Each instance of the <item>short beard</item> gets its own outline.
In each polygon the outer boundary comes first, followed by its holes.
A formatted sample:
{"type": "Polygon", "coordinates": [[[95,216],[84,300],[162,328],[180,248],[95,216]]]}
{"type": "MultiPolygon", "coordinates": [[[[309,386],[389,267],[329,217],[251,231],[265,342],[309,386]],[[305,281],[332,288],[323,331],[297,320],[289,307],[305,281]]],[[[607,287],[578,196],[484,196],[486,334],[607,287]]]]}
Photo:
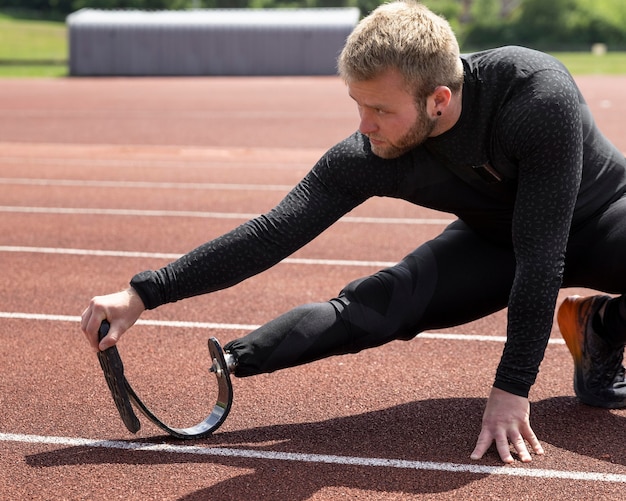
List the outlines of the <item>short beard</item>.
{"type": "Polygon", "coordinates": [[[377,146],[372,145],[372,151],[375,155],[385,159],[391,159],[396,158],[415,148],[425,142],[431,134],[435,128],[437,120],[430,117],[426,111],[425,103],[418,107],[418,115],[415,121],[407,133],[394,144],[390,143],[382,148],[377,146]]]}

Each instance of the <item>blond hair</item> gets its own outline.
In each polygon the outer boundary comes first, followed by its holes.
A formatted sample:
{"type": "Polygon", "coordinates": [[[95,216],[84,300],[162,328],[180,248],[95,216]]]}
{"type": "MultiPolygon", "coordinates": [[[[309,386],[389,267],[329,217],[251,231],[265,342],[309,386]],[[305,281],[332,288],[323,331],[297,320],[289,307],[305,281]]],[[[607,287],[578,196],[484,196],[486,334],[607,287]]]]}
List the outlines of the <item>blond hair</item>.
{"type": "Polygon", "coordinates": [[[417,99],[424,98],[432,94],[437,86],[445,85],[455,92],[460,91],[463,80],[463,68],[460,58],[458,42],[448,22],[443,18],[435,14],[422,4],[411,0],[404,0],[381,5],[359,22],[349,37],[338,59],[338,68],[340,76],[347,82],[371,80],[387,69],[394,68],[400,72],[417,99]]]}

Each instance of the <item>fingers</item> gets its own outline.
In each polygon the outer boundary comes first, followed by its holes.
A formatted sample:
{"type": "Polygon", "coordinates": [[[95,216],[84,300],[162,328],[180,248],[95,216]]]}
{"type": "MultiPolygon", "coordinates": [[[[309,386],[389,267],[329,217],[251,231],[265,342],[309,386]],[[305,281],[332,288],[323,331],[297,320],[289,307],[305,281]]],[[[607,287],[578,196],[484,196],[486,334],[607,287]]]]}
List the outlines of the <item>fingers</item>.
{"type": "Polygon", "coordinates": [[[520,461],[525,462],[533,461],[529,449],[536,454],[544,454],[544,450],[529,424],[530,406],[527,399],[495,389],[493,389],[487,404],[483,418],[482,428],[474,450],[469,457],[474,460],[481,459],[494,442],[499,456],[504,463],[512,463],[514,459],[512,451],[516,453],[520,461]]]}
{"type": "MultiPolygon", "coordinates": [[[[531,462],[532,458],[526,446],[524,439],[520,436],[515,439],[510,441],[518,455],[519,459],[523,462],[531,462]]],[[[509,451],[509,456],[511,456],[511,462],[513,459],[509,451]]],[[[508,442],[507,444],[507,450],[508,448],[508,442]]]]}
{"type": "Polygon", "coordinates": [[[532,462],[532,457],[528,449],[527,444],[530,445],[532,451],[539,455],[544,455],[544,450],[528,422],[524,422],[521,428],[521,434],[514,439],[510,440],[519,457],[522,462],[532,462]]]}
{"type": "Polygon", "coordinates": [[[481,459],[485,453],[491,445],[493,438],[487,430],[483,428],[479,436],[474,450],[470,456],[471,459],[476,460],[481,459]]]}
{"type": "Polygon", "coordinates": [[[102,322],[98,330],[98,340],[102,334],[103,335],[102,339],[99,341],[98,348],[99,351],[103,351],[115,345],[119,339],[121,332],[117,329],[112,326],[107,320],[102,322]]]}
{"type": "Polygon", "coordinates": [[[81,319],[81,328],[94,352],[103,351],[116,344],[121,334],[117,324],[115,326],[110,322],[109,317],[105,309],[99,306],[97,302],[98,298],[94,298],[89,306],[83,313],[81,319]],[[105,336],[100,341],[100,333],[102,324],[106,319],[109,323],[104,332],[105,336]]]}
{"type": "Polygon", "coordinates": [[[81,318],[81,329],[93,351],[97,352],[100,351],[99,346],[100,343],[98,333],[101,324],[107,317],[106,313],[103,308],[100,308],[97,304],[97,297],[91,300],[90,304],[83,312],[81,318]]]}
{"type": "Polygon", "coordinates": [[[478,439],[474,450],[470,456],[471,460],[478,460],[482,458],[495,440],[497,452],[504,463],[512,463],[514,459],[510,451],[509,440],[506,434],[499,434],[496,436],[488,430],[483,428],[483,429],[478,439]]]}
{"type": "Polygon", "coordinates": [[[144,310],[144,306],[140,298],[132,289],[123,291],[105,296],[99,296],[92,299],[87,307],[83,312],[81,318],[81,329],[94,352],[103,351],[117,343],[123,333],[134,324],[144,310]],[[110,325],[109,331],[103,339],[99,340],[98,332],[104,319],[108,321],[110,325]]]}
{"type": "MultiPolygon", "coordinates": [[[[495,441],[497,451],[501,461],[507,464],[513,463],[515,460],[511,452],[511,446],[512,446],[521,462],[532,462],[532,457],[527,446],[525,439],[520,435],[515,438],[507,436],[506,434],[493,436],[487,432],[483,431],[479,437],[474,450],[469,457],[473,460],[480,460],[495,441]]],[[[533,452],[540,455],[544,454],[543,448],[535,438],[535,444],[529,442],[532,448],[533,452]]]]}
{"type": "Polygon", "coordinates": [[[533,431],[529,424],[523,433],[523,437],[528,443],[531,447],[534,453],[540,455],[544,455],[544,450],[541,444],[533,431]]]}

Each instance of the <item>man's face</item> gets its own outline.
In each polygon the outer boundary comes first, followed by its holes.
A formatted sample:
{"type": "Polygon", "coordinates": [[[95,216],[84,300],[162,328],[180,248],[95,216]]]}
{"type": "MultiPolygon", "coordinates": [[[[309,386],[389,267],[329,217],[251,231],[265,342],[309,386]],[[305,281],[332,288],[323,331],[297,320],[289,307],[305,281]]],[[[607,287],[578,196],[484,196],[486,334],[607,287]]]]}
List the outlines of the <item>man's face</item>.
{"type": "Polygon", "coordinates": [[[420,108],[415,102],[414,95],[407,89],[403,79],[396,70],[390,69],[371,80],[348,83],[349,94],[357,104],[360,117],[359,131],[370,138],[372,153],[382,158],[395,158],[405,153],[426,140],[434,130],[436,121],[427,115],[425,103],[420,108]]]}

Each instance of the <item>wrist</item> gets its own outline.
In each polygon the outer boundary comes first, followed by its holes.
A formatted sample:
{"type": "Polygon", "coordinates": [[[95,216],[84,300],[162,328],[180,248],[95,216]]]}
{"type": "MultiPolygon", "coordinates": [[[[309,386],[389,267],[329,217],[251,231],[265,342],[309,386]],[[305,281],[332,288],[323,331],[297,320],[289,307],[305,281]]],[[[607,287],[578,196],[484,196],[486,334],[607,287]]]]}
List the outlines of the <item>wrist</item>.
{"type": "Polygon", "coordinates": [[[139,313],[143,312],[146,308],[145,304],[143,300],[135,288],[130,286],[125,290],[129,297],[129,308],[139,313]]]}

